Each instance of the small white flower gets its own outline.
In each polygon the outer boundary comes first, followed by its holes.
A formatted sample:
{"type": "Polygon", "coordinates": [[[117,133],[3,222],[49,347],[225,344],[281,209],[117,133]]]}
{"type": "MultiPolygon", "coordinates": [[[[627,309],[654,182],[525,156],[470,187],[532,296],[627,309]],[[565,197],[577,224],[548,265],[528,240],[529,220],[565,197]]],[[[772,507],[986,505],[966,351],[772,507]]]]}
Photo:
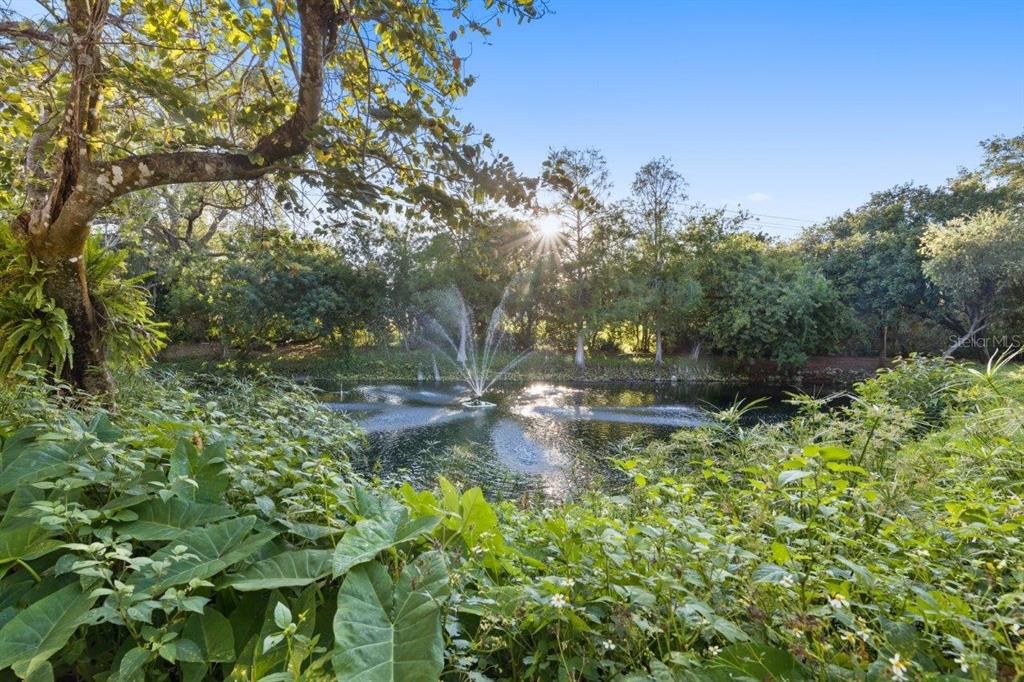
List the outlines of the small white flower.
{"type": "Polygon", "coordinates": [[[611,651],[616,649],[616,645],[610,640],[603,640],[602,647],[607,651],[611,651]]]}
{"type": "Polygon", "coordinates": [[[556,608],[562,609],[568,605],[568,601],[565,596],[559,593],[553,594],[550,599],[550,605],[556,608]]]}
{"type": "Polygon", "coordinates": [[[562,582],[563,586],[567,588],[572,588],[575,584],[575,580],[572,578],[566,578],[562,580],[562,582]]]}
{"type": "Polygon", "coordinates": [[[707,656],[712,657],[717,655],[721,652],[721,648],[714,645],[710,645],[706,650],[707,656]]]}
{"type": "Polygon", "coordinates": [[[901,658],[900,653],[895,653],[889,660],[891,674],[893,679],[902,681],[907,679],[907,672],[908,666],[901,658]]]}
{"type": "Polygon", "coordinates": [[[786,589],[790,589],[795,586],[795,582],[791,576],[787,574],[787,575],[783,577],[780,581],[780,585],[786,589]]]}
{"type": "Polygon", "coordinates": [[[843,609],[849,607],[849,603],[845,596],[837,593],[832,596],[829,600],[830,606],[835,609],[843,609]]]}
{"type": "Polygon", "coordinates": [[[1021,624],[1018,622],[1014,622],[1010,627],[1010,631],[1013,635],[1018,636],[1021,634],[1022,628],[1021,624]]]}
{"type": "Polygon", "coordinates": [[[965,673],[969,672],[970,668],[969,664],[963,654],[961,654],[954,660],[960,667],[961,671],[965,673]]]}

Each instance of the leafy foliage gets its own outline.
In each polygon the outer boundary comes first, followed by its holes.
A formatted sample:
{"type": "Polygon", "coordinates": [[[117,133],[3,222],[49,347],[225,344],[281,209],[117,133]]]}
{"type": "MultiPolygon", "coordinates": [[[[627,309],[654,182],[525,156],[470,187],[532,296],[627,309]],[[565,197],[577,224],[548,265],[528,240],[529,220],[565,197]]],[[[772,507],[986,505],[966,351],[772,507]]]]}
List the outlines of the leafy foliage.
{"type": "Polygon", "coordinates": [[[980,369],[912,359],[860,386],[847,405],[824,412],[824,400],[794,396],[801,409],[788,423],[750,425],[742,417],[754,404],[723,411],[714,425],[679,431],[670,440],[623,451],[624,488],[548,508],[488,504],[478,488],[461,492],[442,477],[437,490],[376,490],[356,480],[344,460],[361,438],[346,418],[321,409],[310,394],[266,378],[250,382],[211,378],[144,375],[124,384],[125,410],[115,417],[88,407],[72,411],[30,378],[0,389],[0,664],[22,678],[345,680],[522,679],[1012,679],[1024,673],[1021,523],[1024,433],[1024,377],[1003,361],[980,369]]]}
{"type": "MultiPolygon", "coordinates": [[[[0,376],[4,376],[24,366],[49,367],[58,376],[72,359],[71,348],[73,337],[66,315],[47,291],[48,270],[27,252],[7,231],[0,232],[0,261],[3,265],[0,288],[0,376]]],[[[103,341],[113,364],[118,367],[138,367],[162,347],[165,336],[162,324],[154,322],[146,290],[142,286],[144,276],[126,277],[126,253],[104,248],[94,239],[88,242],[85,254],[87,273],[92,285],[91,297],[105,323],[103,341]]]]}

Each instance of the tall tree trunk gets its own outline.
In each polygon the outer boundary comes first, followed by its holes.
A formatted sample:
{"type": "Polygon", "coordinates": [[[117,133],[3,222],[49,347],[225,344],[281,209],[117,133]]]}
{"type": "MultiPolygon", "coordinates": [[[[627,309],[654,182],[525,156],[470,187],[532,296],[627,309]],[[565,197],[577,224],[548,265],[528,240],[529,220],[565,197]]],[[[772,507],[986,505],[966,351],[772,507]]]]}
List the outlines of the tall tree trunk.
{"type": "Polygon", "coordinates": [[[702,346],[701,341],[696,341],[692,347],[690,357],[693,360],[698,360],[700,357],[702,346]]]}
{"type": "Polygon", "coordinates": [[[585,369],[585,354],[584,347],[585,337],[584,330],[581,328],[577,330],[576,337],[576,345],[574,362],[576,367],[579,369],[585,369]]]}
{"type": "Polygon", "coordinates": [[[881,352],[880,356],[883,361],[887,358],[888,338],[888,325],[883,325],[882,336],[881,352]]]}
{"type": "Polygon", "coordinates": [[[66,314],[69,326],[73,335],[71,340],[72,352],[69,363],[65,367],[62,379],[93,394],[104,394],[113,395],[114,383],[106,364],[101,324],[102,311],[98,311],[92,302],[87,281],[84,257],[79,257],[73,262],[65,260],[54,265],[54,272],[47,279],[45,285],[46,292],[66,314]]]}
{"type": "Polygon", "coordinates": [[[663,365],[663,335],[661,329],[656,326],[656,330],[655,335],[656,339],[654,364],[658,366],[663,365]]]}

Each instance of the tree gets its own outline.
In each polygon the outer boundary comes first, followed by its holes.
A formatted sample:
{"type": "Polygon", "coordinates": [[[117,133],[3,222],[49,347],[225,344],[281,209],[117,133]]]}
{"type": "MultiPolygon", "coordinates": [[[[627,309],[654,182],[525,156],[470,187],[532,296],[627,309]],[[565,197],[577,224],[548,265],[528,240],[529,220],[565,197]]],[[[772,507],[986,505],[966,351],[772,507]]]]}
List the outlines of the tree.
{"type": "MultiPolygon", "coordinates": [[[[46,296],[66,313],[73,349],[68,379],[94,392],[113,388],[105,362],[104,310],[98,310],[90,294],[84,248],[95,218],[118,210],[118,199],[134,192],[169,185],[251,180],[272,175],[283,198],[298,190],[297,176],[328,188],[336,208],[379,203],[382,196],[421,202],[426,194],[441,193],[433,178],[468,172],[479,166],[479,149],[466,143],[470,130],[456,123],[449,103],[465,92],[472,79],[463,74],[454,40],[465,31],[486,32],[487,18],[468,17],[468,0],[433,4],[388,0],[258,0],[254,3],[81,0],[66,0],[63,14],[44,5],[44,20],[4,17],[0,25],[0,60],[20,88],[3,90],[1,140],[5,148],[0,206],[15,215],[9,225],[28,253],[46,269],[46,296]],[[456,26],[449,35],[439,12],[443,9],[456,26]]],[[[525,20],[539,14],[529,1],[484,3],[490,13],[511,12],[525,20]]]]}
{"type": "Polygon", "coordinates": [[[679,223],[679,204],[686,199],[685,189],[686,183],[667,157],[659,157],[643,165],[637,173],[632,184],[633,196],[631,206],[636,228],[639,267],[642,284],[645,288],[643,310],[646,316],[653,324],[655,332],[655,365],[663,365],[663,335],[673,301],[688,291],[687,279],[670,276],[682,272],[679,268],[672,268],[674,259],[679,257],[677,235],[679,223]]]}
{"type": "Polygon", "coordinates": [[[574,362],[578,368],[585,368],[584,346],[588,330],[595,331],[607,310],[608,302],[599,296],[603,268],[609,264],[607,256],[627,236],[621,211],[607,200],[611,185],[604,156],[594,149],[575,150],[564,148],[549,153],[543,165],[542,183],[553,195],[553,201],[548,209],[560,221],[561,231],[557,247],[561,266],[562,309],[571,323],[575,337],[574,362]]]}
{"type": "Polygon", "coordinates": [[[982,146],[985,152],[984,170],[992,176],[1006,182],[1015,192],[1024,193],[1024,134],[1013,137],[998,136],[982,142],[982,146]]]}
{"type": "Polygon", "coordinates": [[[719,240],[714,247],[715,275],[704,283],[706,297],[705,330],[713,347],[742,359],[771,357],[784,366],[798,366],[805,362],[809,354],[831,351],[844,333],[843,307],[830,283],[790,250],[772,244],[760,235],[738,233],[719,240]]]}
{"type": "Polygon", "coordinates": [[[956,218],[944,224],[931,224],[922,238],[921,253],[924,258],[923,272],[938,290],[944,312],[942,318],[945,325],[958,335],[944,354],[950,356],[965,343],[974,344],[976,335],[990,326],[1002,310],[1008,310],[1011,304],[1010,295],[1024,278],[1024,221],[1018,212],[1008,210],[1000,211],[987,210],[966,218],[956,218]]]}

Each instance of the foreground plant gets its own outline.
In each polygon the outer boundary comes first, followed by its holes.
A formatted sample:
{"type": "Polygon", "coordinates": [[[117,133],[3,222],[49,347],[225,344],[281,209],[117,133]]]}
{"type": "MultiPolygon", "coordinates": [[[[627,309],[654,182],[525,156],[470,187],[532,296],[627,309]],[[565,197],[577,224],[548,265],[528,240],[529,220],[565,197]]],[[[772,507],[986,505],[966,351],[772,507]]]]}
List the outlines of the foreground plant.
{"type": "Polygon", "coordinates": [[[450,680],[1016,679],[1024,674],[1023,428],[1024,377],[1004,362],[981,371],[913,359],[861,387],[847,406],[823,412],[820,400],[800,398],[801,412],[786,424],[749,426],[736,408],[711,427],[679,431],[670,441],[637,448],[617,462],[629,482],[618,495],[594,493],[577,502],[544,509],[489,504],[478,488],[461,492],[443,478],[436,491],[375,489],[356,480],[345,461],[361,440],[355,428],[295,388],[274,382],[162,377],[165,388],[127,382],[123,414],[60,411],[59,396],[30,380],[0,392],[0,666],[25,679],[450,680]]]}

